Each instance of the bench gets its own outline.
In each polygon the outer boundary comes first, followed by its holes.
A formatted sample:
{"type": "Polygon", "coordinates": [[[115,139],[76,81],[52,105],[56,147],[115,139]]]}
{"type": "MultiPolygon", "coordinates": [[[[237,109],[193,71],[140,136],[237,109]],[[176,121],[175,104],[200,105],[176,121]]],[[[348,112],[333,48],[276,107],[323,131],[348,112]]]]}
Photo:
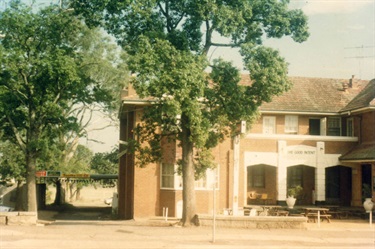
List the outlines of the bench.
{"type": "Polygon", "coordinates": [[[279,210],[276,211],[276,216],[288,216],[289,215],[289,211],[279,210]]]}
{"type": "MultiPolygon", "coordinates": [[[[313,220],[315,224],[317,217],[318,219],[318,214],[316,213],[311,213],[307,215],[307,218],[310,219],[308,220],[313,219],[313,220]]],[[[328,222],[329,223],[331,222],[330,219],[332,215],[328,214],[320,214],[320,219],[322,220],[326,219],[328,222]]]]}
{"type": "Polygon", "coordinates": [[[344,216],[344,212],[338,211],[329,211],[328,214],[332,216],[332,218],[342,219],[344,216]]]}

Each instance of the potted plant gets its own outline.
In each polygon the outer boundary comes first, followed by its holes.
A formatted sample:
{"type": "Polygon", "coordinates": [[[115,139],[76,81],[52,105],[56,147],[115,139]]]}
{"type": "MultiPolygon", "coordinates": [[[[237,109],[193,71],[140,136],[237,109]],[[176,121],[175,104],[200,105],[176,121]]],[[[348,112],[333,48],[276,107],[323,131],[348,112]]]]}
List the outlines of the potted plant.
{"type": "Polygon", "coordinates": [[[296,199],[300,193],[301,193],[303,189],[302,186],[298,185],[297,186],[290,188],[288,188],[287,193],[287,197],[286,201],[288,208],[293,209],[294,205],[295,205],[296,199]]]}
{"type": "Polygon", "coordinates": [[[367,212],[371,212],[373,208],[374,204],[372,201],[372,190],[370,185],[368,184],[363,184],[362,189],[362,196],[364,200],[363,205],[363,206],[366,211],[367,212]]]}

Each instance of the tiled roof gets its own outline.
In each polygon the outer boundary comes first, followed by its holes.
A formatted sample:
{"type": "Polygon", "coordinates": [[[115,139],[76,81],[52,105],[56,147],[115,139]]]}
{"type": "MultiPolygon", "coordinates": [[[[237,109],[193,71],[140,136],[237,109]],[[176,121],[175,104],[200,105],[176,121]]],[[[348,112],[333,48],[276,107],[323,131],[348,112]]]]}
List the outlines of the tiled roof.
{"type": "Polygon", "coordinates": [[[260,108],[261,111],[269,111],[302,112],[337,113],[342,109],[361,91],[368,81],[364,81],[358,80],[354,81],[353,86],[345,90],[343,88],[343,83],[348,83],[349,79],[339,79],[317,78],[295,77],[289,77],[293,84],[292,88],[287,92],[279,96],[275,96],[270,103],[264,103],[260,108]]]}
{"type": "Polygon", "coordinates": [[[368,83],[358,95],[354,97],[354,98],[347,106],[342,109],[342,111],[352,111],[358,109],[369,107],[375,107],[375,79],[368,83]]]}
{"type": "MultiPolygon", "coordinates": [[[[310,78],[304,77],[289,77],[293,84],[292,88],[288,91],[279,96],[274,96],[271,102],[262,104],[259,111],[282,112],[300,112],[323,113],[337,113],[349,107],[363,106],[363,103],[372,98],[372,105],[375,104],[374,94],[375,80],[371,81],[364,91],[360,92],[366,85],[369,81],[357,80],[353,80],[353,86],[345,90],[343,88],[343,83],[348,83],[349,79],[310,78]]],[[[122,94],[122,100],[129,103],[134,101],[141,102],[150,102],[153,98],[150,97],[142,99],[138,97],[133,88],[129,85],[129,89],[122,94]]],[[[251,85],[251,80],[248,74],[243,74],[241,77],[241,85],[251,85]]]]}
{"type": "Polygon", "coordinates": [[[374,161],[375,159],[375,144],[371,143],[373,144],[362,144],[355,147],[355,148],[339,158],[341,162],[342,161],[351,161],[355,160],[368,161],[374,161]]]}

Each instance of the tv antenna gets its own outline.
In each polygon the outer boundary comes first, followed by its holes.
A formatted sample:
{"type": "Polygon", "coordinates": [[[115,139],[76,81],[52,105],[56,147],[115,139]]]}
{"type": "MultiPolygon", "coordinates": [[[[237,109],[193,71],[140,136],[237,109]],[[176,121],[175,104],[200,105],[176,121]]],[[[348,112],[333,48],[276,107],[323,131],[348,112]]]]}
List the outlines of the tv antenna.
{"type": "Polygon", "coordinates": [[[363,46],[351,47],[346,47],[343,49],[348,50],[356,50],[356,55],[343,57],[346,59],[358,59],[359,75],[360,79],[361,78],[362,70],[362,64],[364,59],[367,58],[374,58],[375,56],[375,55],[364,55],[365,49],[368,51],[368,49],[372,49],[375,48],[375,46],[367,46],[361,45],[363,46]]]}

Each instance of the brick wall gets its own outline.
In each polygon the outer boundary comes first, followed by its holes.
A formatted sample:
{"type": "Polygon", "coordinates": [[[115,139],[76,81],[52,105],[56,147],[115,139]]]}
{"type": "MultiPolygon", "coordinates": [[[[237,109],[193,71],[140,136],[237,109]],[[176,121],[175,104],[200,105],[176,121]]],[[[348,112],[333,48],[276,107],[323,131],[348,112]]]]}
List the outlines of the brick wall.
{"type": "Polygon", "coordinates": [[[363,143],[367,143],[370,142],[374,143],[375,141],[375,111],[371,112],[365,113],[362,115],[362,122],[361,120],[362,126],[362,133],[361,138],[363,143]]]}

